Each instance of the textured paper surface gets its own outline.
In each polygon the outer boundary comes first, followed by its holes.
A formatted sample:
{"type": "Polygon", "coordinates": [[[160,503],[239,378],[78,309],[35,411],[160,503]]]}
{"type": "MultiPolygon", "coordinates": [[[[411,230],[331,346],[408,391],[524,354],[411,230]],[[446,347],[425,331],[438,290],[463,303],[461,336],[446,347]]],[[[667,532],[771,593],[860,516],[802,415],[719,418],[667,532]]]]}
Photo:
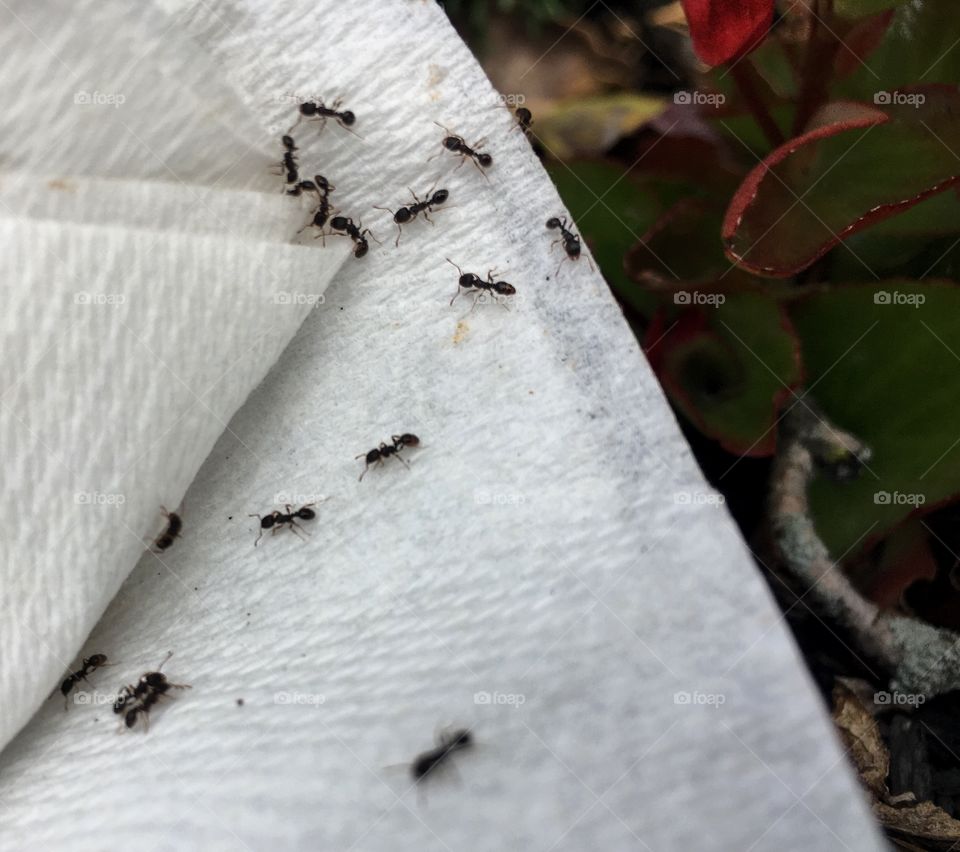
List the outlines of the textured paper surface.
{"type": "MultiPolygon", "coordinates": [[[[91,16],[115,16],[107,36],[136,54],[138,39],[157,38],[168,83],[156,85],[159,101],[177,73],[168,56],[187,55],[209,71],[177,85],[188,111],[217,90],[217,121],[283,132],[292,110],[283,93],[342,97],[358,113],[357,139],[336,126],[303,128],[302,154],[337,185],[336,205],[373,228],[385,244],[360,261],[348,258],[317,308],[220,438],[184,498],[185,534],[169,552],[142,557],[79,653],[105,652],[121,663],[90,678],[106,694],[176,651],[166,668],[172,680],[193,685],[154,715],[149,733],[123,732],[107,707],[46,705],[0,756],[0,847],[95,849],[129,844],[139,849],[875,849],[883,846],[786,629],[728,515],[714,504],[636,343],[604,285],[583,260],[561,270],[543,221],[563,212],[548,180],[434,3],[396,2],[164,4],[168,21],[126,23],[127,7],[97,6],[91,16]],[[446,725],[471,726],[478,744],[449,773],[414,791],[404,766],[446,725]],[[478,273],[495,266],[521,291],[514,309],[449,301],[457,284],[445,256],[478,273]],[[439,178],[456,207],[410,225],[396,250],[388,215],[370,208],[404,203],[409,185],[421,195],[439,178]],[[471,138],[487,134],[497,161],[488,183],[473,169],[440,157],[435,119],[471,138]],[[257,522],[247,514],[324,497],[303,541],[286,529],[253,547],[257,522]],[[358,481],[361,453],[398,431],[415,431],[424,445],[358,481]]],[[[263,172],[270,147],[233,163],[197,157],[189,182],[277,193],[263,172]]],[[[295,262],[269,252],[293,252],[330,265],[345,239],[305,248],[256,248],[249,230],[249,277],[295,262]]],[[[164,179],[116,148],[102,172],[87,151],[74,154],[73,174],[164,179]]],[[[35,665],[4,660],[0,688],[19,699],[38,675],[35,665]]],[[[60,581],[73,609],[93,611],[72,572],[80,543],[64,556],[60,581]]],[[[70,52],[66,11],[40,32],[45,42],[88,64],[99,58],[70,52]]],[[[195,141],[174,130],[156,143],[187,161],[195,141]]],[[[171,260],[208,235],[171,229],[171,260]]],[[[51,592],[17,586],[20,604],[51,592]]],[[[161,501],[141,480],[144,507],[161,501]]],[[[57,231],[85,246],[72,224],[57,231]]],[[[8,637],[13,629],[6,605],[0,626],[8,637]]],[[[43,200],[18,208],[41,216],[43,200]]],[[[144,395],[160,392],[144,374],[144,395]]],[[[18,171],[40,169],[25,157],[18,171]]]]}

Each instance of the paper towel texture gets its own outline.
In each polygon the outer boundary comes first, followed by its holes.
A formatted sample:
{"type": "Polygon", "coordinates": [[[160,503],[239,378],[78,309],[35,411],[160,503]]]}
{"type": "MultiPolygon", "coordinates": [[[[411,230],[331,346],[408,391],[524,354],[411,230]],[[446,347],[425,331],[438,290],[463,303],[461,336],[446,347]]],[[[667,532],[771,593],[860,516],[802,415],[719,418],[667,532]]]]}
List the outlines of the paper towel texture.
{"type": "MultiPolygon", "coordinates": [[[[301,163],[312,162],[337,185],[336,205],[384,240],[363,260],[346,259],[318,307],[217,442],[185,497],[183,537],[163,555],[145,554],[79,652],[105,652],[121,663],[90,678],[105,694],[156,665],[170,649],[170,680],[193,685],[154,714],[149,733],[118,733],[110,708],[48,703],[0,756],[0,848],[95,849],[129,844],[139,849],[657,849],[879,849],[883,845],[785,627],[728,515],[694,496],[708,493],[652,374],[602,280],[582,261],[562,268],[543,221],[563,212],[551,184],[438,7],[426,2],[164,3],[165,23],[126,22],[128,8],[100,4],[91,15],[110,17],[110,39],[132,53],[159,37],[169,80],[179,73],[165,56],[195,56],[210,78],[188,68],[178,89],[194,104],[215,88],[266,135],[290,124],[289,92],[344,100],[358,114],[357,139],[333,124],[300,128],[301,163]],[[443,725],[471,726],[478,745],[418,791],[404,768],[443,725]],[[510,311],[462,298],[450,307],[457,276],[444,257],[480,274],[495,266],[520,292],[510,311]],[[496,160],[489,182],[451,157],[426,162],[441,146],[434,119],[471,138],[487,134],[496,160]],[[389,216],[372,205],[395,207],[437,183],[451,190],[451,208],[409,226],[395,249],[389,216]],[[304,524],[305,541],[285,529],[255,546],[258,513],[317,500],[317,518],[304,524]],[[354,457],[403,430],[419,434],[423,445],[356,481],[364,465],[354,457]]],[[[306,248],[254,244],[224,253],[252,300],[270,291],[275,250],[310,256],[321,270],[336,239],[306,248]]],[[[104,169],[77,151],[73,174],[161,179],[117,149],[104,169]]],[[[227,171],[228,188],[278,190],[261,182],[265,152],[227,171]]],[[[66,10],[39,35],[94,68],[79,47],[66,10]]],[[[215,235],[171,229],[169,264],[215,235]]],[[[34,666],[4,663],[5,696],[37,678],[34,666]]],[[[190,182],[217,181],[217,159],[198,157],[190,182]]],[[[166,148],[186,160],[197,141],[173,129],[166,148]]],[[[200,382],[195,360],[184,354],[183,377],[200,382]]],[[[91,247],[72,224],[58,238],[91,247]]],[[[144,373],[143,394],[161,396],[163,388],[144,373]]],[[[95,391],[57,379],[81,401],[95,391]]],[[[7,223],[55,238],[46,224],[7,223]]],[[[23,203],[24,216],[45,209],[41,200],[23,203]]],[[[37,305],[31,323],[55,322],[37,305]]],[[[75,433],[49,437],[74,448],[75,433]]],[[[116,224],[84,225],[115,236],[116,224]]],[[[188,350],[215,349],[201,336],[188,350]]]]}

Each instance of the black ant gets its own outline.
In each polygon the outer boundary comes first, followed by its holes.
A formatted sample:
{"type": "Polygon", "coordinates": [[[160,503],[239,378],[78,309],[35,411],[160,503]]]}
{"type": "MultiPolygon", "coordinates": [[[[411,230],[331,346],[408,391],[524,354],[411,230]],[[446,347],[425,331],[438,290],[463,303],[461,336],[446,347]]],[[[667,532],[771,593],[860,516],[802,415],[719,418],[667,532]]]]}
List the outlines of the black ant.
{"type": "Polygon", "coordinates": [[[172,545],[181,532],[183,523],[181,517],[175,512],[168,512],[165,508],[161,506],[161,510],[168,520],[168,525],[166,529],[154,542],[155,552],[162,552],[172,545]]]}
{"type": "MultiPolygon", "coordinates": [[[[433,224],[429,214],[434,206],[444,204],[449,198],[449,191],[444,189],[429,192],[427,199],[421,201],[411,189],[410,191],[416,203],[402,207],[393,213],[393,219],[398,228],[398,235],[394,245],[399,246],[399,240],[402,233],[402,225],[410,222],[422,212],[427,220],[433,224]]],[[[386,210],[391,213],[388,208],[376,207],[376,209],[386,210]]]]}
{"type": "Polygon", "coordinates": [[[64,697],[65,711],[68,707],[68,699],[70,694],[79,683],[80,680],[87,681],[87,675],[104,666],[113,665],[107,662],[107,656],[99,653],[83,659],[80,669],[72,673],[61,683],[60,690],[64,697]]]}
{"type": "MultiPolygon", "coordinates": [[[[553,246],[558,242],[562,242],[563,248],[566,254],[564,260],[569,259],[574,261],[578,260],[581,254],[581,241],[579,236],[568,229],[566,218],[561,219],[556,217],[552,217],[546,221],[546,228],[553,230],[559,229],[561,237],[552,244],[553,246]]],[[[557,267],[557,275],[559,272],[560,266],[565,261],[561,260],[561,264],[557,267]]]]}
{"type": "Polygon", "coordinates": [[[314,192],[319,194],[319,188],[315,182],[310,180],[303,180],[294,184],[292,188],[286,190],[286,194],[292,196],[297,197],[301,196],[304,192],[314,192]]]}
{"type": "Polygon", "coordinates": [[[411,774],[416,781],[420,782],[433,770],[450,756],[453,752],[465,749],[473,745],[473,737],[468,729],[460,729],[443,735],[437,739],[437,744],[434,748],[419,754],[410,766],[411,774]]]}
{"type": "Polygon", "coordinates": [[[331,206],[329,200],[329,195],[336,188],[322,175],[315,175],[313,181],[305,181],[300,184],[309,183],[311,190],[316,192],[318,197],[318,203],[312,214],[310,220],[297,232],[297,236],[311,226],[321,229],[327,222],[331,212],[331,206]]]}
{"type": "Polygon", "coordinates": [[[299,175],[296,152],[298,149],[292,136],[288,135],[284,135],[281,140],[284,147],[285,151],[282,161],[277,164],[282,170],[286,172],[286,184],[295,186],[293,190],[288,189],[287,192],[293,195],[298,195],[299,191],[297,187],[299,179],[299,175]]]}
{"type": "Polygon", "coordinates": [[[416,435],[409,433],[404,434],[391,436],[392,445],[382,444],[366,453],[359,454],[355,458],[365,458],[365,467],[358,480],[361,481],[369,468],[372,464],[382,465],[384,460],[394,455],[409,469],[409,465],[399,452],[406,447],[417,447],[421,441],[416,435]]]}
{"type": "Polygon", "coordinates": [[[332,230],[341,232],[351,238],[355,245],[354,252],[354,257],[360,258],[366,255],[369,249],[369,244],[365,236],[369,234],[375,241],[379,242],[373,233],[368,229],[361,230],[363,223],[355,224],[351,218],[340,216],[336,216],[330,222],[330,226],[332,230]]]}
{"type": "Polygon", "coordinates": [[[316,503],[309,503],[295,511],[291,511],[291,506],[287,504],[285,513],[276,510],[265,516],[261,516],[257,514],[250,514],[249,517],[258,517],[260,521],[260,533],[255,542],[256,547],[263,534],[263,530],[273,529],[273,534],[282,527],[288,525],[295,532],[302,529],[296,520],[313,520],[317,515],[311,507],[316,503]]]}
{"type": "Polygon", "coordinates": [[[523,133],[529,137],[530,132],[530,128],[533,122],[533,119],[531,111],[525,107],[520,107],[515,110],[514,114],[517,124],[523,133]]]}
{"type": "MultiPolygon", "coordinates": [[[[474,308],[484,290],[504,297],[515,295],[516,291],[514,286],[504,281],[492,281],[493,270],[488,272],[486,281],[473,273],[464,273],[458,265],[446,257],[447,262],[454,266],[459,272],[458,290],[450,302],[451,306],[462,290],[473,290],[478,292],[474,301],[474,308]]],[[[502,301],[500,303],[505,309],[510,310],[502,301]]]]}
{"type": "Polygon", "coordinates": [[[115,714],[123,714],[126,727],[131,729],[136,724],[139,714],[143,714],[145,730],[149,725],[149,714],[153,706],[172,688],[183,689],[192,688],[191,685],[171,683],[160,670],[174,653],[170,651],[156,671],[144,673],[135,686],[125,684],[112,708],[115,714]]]}
{"type": "MultiPolygon", "coordinates": [[[[434,122],[437,126],[446,131],[448,135],[442,140],[442,144],[445,149],[461,155],[461,162],[458,168],[463,165],[467,158],[471,159],[480,172],[486,176],[483,170],[492,166],[494,158],[488,153],[479,151],[467,144],[461,136],[452,133],[446,128],[434,122]]],[[[475,144],[484,144],[482,141],[475,144]]]]}
{"type": "Polygon", "coordinates": [[[299,105],[299,116],[294,128],[305,116],[323,122],[322,131],[328,118],[334,118],[343,127],[348,130],[356,121],[355,114],[349,110],[340,111],[341,99],[337,99],[331,107],[326,107],[322,101],[316,103],[308,101],[299,105]]]}

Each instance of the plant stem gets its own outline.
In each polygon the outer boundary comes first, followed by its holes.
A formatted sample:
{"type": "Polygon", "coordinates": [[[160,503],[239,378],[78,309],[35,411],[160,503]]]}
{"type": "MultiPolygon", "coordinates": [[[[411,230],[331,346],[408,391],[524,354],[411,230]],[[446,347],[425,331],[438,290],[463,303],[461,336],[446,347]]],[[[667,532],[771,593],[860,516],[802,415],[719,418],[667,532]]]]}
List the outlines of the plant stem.
{"type": "Polygon", "coordinates": [[[770,113],[758,87],[756,73],[747,59],[732,65],[730,71],[744,101],[750,111],[772,147],[776,148],[785,141],[785,137],[770,113]]]}
{"type": "MultiPolygon", "coordinates": [[[[821,33],[821,4],[815,1],[811,9],[810,33],[807,43],[796,111],[793,128],[793,135],[798,135],[803,132],[809,121],[816,111],[829,97],[829,83],[831,78],[835,55],[839,47],[839,41],[833,36],[829,26],[825,24],[821,33]]],[[[822,10],[824,16],[829,15],[831,10],[831,4],[827,3],[822,10]]]]}

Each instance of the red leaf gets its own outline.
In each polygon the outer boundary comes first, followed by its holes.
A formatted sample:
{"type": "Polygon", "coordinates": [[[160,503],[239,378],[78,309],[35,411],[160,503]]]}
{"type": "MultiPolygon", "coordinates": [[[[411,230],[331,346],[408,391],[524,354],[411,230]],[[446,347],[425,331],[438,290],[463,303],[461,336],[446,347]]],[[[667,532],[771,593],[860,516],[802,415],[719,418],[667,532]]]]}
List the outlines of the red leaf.
{"type": "Polygon", "coordinates": [[[694,49],[699,57],[708,65],[718,65],[746,54],[757,46],[771,27],[774,9],[774,0],[681,0],[688,21],[694,49]]]}
{"type": "Polygon", "coordinates": [[[747,176],[731,201],[723,222],[722,235],[727,255],[742,268],[762,276],[788,277],[802,270],[850,235],[910,208],[929,197],[960,183],[960,160],[953,153],[960,145],[960,88],[937,85],[911,87],[892,94],[880,91],[876,98],[881,107],[840,101],[824,107],[811,123],[811,129],[774,150],[747,176]]]}

